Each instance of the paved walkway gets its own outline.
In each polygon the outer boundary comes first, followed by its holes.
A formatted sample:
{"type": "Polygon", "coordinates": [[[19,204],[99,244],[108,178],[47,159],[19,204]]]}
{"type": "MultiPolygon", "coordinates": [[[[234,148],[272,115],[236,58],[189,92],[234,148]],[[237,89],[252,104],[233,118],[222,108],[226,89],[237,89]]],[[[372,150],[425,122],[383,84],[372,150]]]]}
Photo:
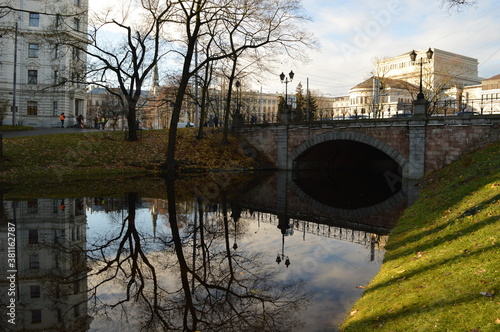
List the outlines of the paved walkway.
{"type": "Polygon", "coordinates": [[[4,138],[19,137],[32,136],[42,135],[61,134],[71,133],[84,132],[91,132],[100,131],[97,129],[91,129],[69,128],[37,128],[33,130],[23,131],[0,131],[0,135],[4,138]]]}

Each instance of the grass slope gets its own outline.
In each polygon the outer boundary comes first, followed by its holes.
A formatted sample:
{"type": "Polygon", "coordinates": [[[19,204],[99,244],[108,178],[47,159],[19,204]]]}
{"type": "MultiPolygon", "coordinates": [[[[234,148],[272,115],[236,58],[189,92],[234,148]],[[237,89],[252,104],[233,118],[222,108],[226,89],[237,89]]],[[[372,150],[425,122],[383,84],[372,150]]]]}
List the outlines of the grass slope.
{"type": "Polygon", "coordinates": [[[405,212],[390,236],[384,261],[381,270],[368,286],[362,297],[355,305],[341,327],[342,331],[500,331],[500,304],[498,299],[500,266],[500,252],[498,244],[500,233],[500,142],[463,158],[426,178],[419,200],[405,212]]]}

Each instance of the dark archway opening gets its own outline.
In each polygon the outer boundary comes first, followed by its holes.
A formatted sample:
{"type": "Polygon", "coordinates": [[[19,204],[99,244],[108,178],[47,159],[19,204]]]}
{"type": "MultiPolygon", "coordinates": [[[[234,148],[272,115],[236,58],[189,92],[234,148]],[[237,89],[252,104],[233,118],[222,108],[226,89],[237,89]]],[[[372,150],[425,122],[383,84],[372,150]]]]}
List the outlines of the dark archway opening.
{"type": "Polygon", "coordinates": [[[378,204],[388,199],[399,192],[402,186],[401,168],[393,159],[383,152],[369,145],[355,141],[343,140],[335,140],[321,143],[312,147],[303,153],[294,160],[294,181],[304,192],[314,199],[322,203],[336,208],[351,209],[364,208],[378,204]]]}

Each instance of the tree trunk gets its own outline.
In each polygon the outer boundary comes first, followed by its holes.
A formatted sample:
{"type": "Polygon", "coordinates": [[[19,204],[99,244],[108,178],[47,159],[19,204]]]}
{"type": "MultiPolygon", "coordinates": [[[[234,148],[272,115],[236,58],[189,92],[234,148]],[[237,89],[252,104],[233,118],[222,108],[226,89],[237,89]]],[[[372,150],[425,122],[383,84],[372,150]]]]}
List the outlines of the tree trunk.
{"type": "Polygon", "coordinates": [[[204,82],[202,92],[201,103],[200,107],[201,111],[200,117],[199,124],[197,139],[201,139],[203,137],[204,125],[205,122],[207,118],[207,110],[208,90],[213,72],[213,66],[207,64],[207,66],[205,72],[204,82]]]}
{"type": "Polygon", "coordinates": [[[232,88],[235,76],[236,71],[237,61],[236,59],[233,59],[233,65],[231,74],[229,78],[229,82],[228,89],[226,104],[225,115],[224,123],[223,134],[222,144],[228,144],[229,142],[228,135],[229,137],[229,118],[231,114],[231,106],[232,92],[232,88]]]}
{"type": "Polygon", "coordinates": [[[137,133],[136,116],[136,108],[134,103],[129,103],[129,108],[127,116],[127,122],[129,130],[128,141],[137,141],[138,139],[137,133]]]}

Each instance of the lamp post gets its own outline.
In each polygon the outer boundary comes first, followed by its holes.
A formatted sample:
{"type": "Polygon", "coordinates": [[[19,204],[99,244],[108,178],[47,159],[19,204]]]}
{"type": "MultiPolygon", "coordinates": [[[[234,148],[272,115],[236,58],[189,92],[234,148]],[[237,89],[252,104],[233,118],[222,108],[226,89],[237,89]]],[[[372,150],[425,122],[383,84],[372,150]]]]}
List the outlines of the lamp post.
{"type": "Polygon", "coordinates": [[[235,83],[235,85],[237,89],[237,96],[236,100],[237,104],[236,113],[238,114],[240,113],[241,99],[241,83],[238,79],[235,83]]]}
{"type": "MultiPolygon", "coordinates": [[[[424,63],[428,63],[431,61],[428,61],[424,62],[424,58],[422,56],[419,60],[420,70],[420,77],[419,88],[419,92],[417,96],[417,100],[424,100],[425,98],[423,93],[422,84],[422,77],[423,73],[422,72],[422,68],[424,63]]],[[[414,66],[416,61],[417,55],[417,54],[414,49],[410,54],[410,55],[411,60],[413,64],[414,66]]],[[[426,55],[428,60],[431,60],[434,52],[433,52],[430,47],[426,53],[426,55]]]]}
{"type": "Polygon", "coordinates": [[[282,248],[281,254],[277,255],[276,261],[279,265],[284,259],[285,263],[285,266],[288,268],[290,264],[290,260],[289,257],[284,254],[285,240],[285,235],[288,229],[290,228],[289,223],[289,219],[286,214],[284,215],[278,215],[279,222],[277,228],[281,229],[282,239],[282,248]]]}
{"type": "Polygon", "coordinates": [[[288,123],[288,110],[287,91],[287,86],[293,79],[294,75],[293,71],[290,71],[287,78],[286,76],[283,72],[279,75],[281,82],[285,84],[285,97],[284,102],[282,122],[284,122],[288,123]]]}
{"type": "Polygon", "coordinates": [[[236,96],[236,109],[233,116],[233,121],[232,125],[233,129],[238,128],[240,128],[243,124],[243,117],[241,113],[240,114],[240,109],[241,89],[241,83],[238,79],[235,83],[236,89],[237,87],[236,96]],[[238,98],[238,91],[240,96],[238,98]]]}

